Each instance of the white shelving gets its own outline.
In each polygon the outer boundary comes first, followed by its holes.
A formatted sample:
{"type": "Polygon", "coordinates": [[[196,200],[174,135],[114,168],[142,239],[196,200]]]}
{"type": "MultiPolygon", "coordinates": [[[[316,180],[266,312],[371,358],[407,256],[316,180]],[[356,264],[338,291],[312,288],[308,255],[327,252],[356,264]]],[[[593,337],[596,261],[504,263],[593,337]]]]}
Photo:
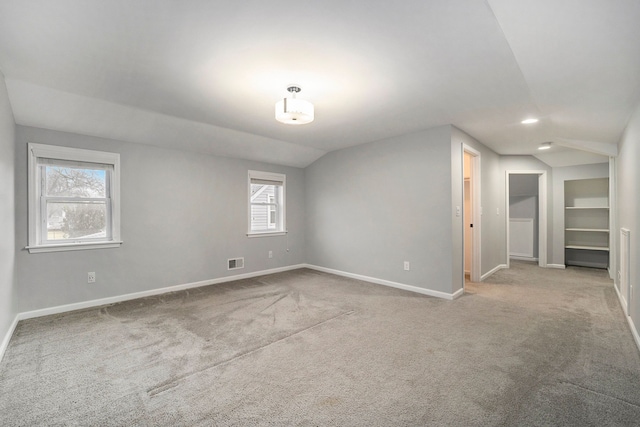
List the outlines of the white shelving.
{"type": "Polygon", "coordinates": [[[607,268],[609,264],[609,209],[608,178],[589,179],[565,181],[565,264],[601,268],[607,268]]]}
{"type": "Polygon", "coordinates": [[[589,246],[572,245],[568,245],[564,247],[567,249],[573,249],[588,250],[605,251],[609,251],[609,247],[589,246]]]}

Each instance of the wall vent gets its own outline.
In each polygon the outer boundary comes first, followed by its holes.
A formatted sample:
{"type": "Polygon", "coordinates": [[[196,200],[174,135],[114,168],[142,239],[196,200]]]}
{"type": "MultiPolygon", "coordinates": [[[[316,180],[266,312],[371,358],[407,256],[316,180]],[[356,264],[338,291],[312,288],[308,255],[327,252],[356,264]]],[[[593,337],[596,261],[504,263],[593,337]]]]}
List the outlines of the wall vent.
{"type": "Polygon", "coordinates": [[[228,270],[232,270],[245,268],[244,267],[244,259],[245,258],[242,257],[238,258],[228,259],[228,270]]]}

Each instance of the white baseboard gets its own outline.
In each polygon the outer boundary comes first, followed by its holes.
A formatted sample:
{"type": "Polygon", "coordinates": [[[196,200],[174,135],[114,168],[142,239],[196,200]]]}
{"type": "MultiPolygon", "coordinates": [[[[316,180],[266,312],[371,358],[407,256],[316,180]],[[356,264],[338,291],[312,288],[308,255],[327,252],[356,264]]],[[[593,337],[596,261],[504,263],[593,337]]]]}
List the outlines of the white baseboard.
{"type": "Polygon", "coordinates": [[[525,261],[531,261],[533,262],[538,261],[538,258],[536,257],[525,256],[515,255],[510,255],[510,259],[514,260],[525,261]]]}
{"type": "Polygon", "coordinates": [[[454,299],[461,295],[464,291],[461,289],[452,294],[419,287],[372,277],[351,273],[308,264],[304,267],[323,272],[373,283],[405,290],[421,294],[435,297],[450,300],[454,299]]]}
{"type": "Polygon", "coordinates": [[[623,313],[629,324],[633,338],[639,350],[640,350],[640,336],[631,316],[628,315],[627,311],[626,302],[619,291],[615,283],[614,282],[614,287],[623,311],[623,313]]]}
{"type": "Polygon", "coordinates": [[[16,315],[0,345],[0,362],[1,362],[14,332],[19,320],[18,315],[16,315]]]}
{"type": "Polygon", "coordinates": [[[205,286],[227,282],[271,274],[302,268],[305,268],[303,263],[298,265],[294,265],[249,273],[190,283],[155,289],[93,300],[63,305],[31,311],[19,313],[16,318],[20,320],[67,312],[82,309],[90,308],[151,296],[205,286]]]}
{"type": "Polygon", "coordinates": [[[547,264],[546,268],[560,269],[564,269],[567,267],[563,264],[547,264]]]}
{"type": "Polygon", "coordinates": [[[481,281],[483,281],[498,271],[502,269],[504,269],[508,268],[506,264],[501,264],[499,265],[498,265],[488,272],[481,276],[481,281]]]}
{"type": "Polygon", "coordinates": [[[631,316],[626,316],[634,339],[637,346],[640,351],[640,336],[631,316]]]}
{"type": "Polygon", "coordinates": [[[618,288],[618,286],[614,281],[614,288],[618,297],[618,299],[622,307],[624,315],[627,316],[628,316],[627,303],[620,292],[618,288]]]}
{"type": "Polygon", "coordinates": [[[452,294],[452,299],[456,299],[463,295],[464,293],[464,288],[462,288],[452,294]]]}

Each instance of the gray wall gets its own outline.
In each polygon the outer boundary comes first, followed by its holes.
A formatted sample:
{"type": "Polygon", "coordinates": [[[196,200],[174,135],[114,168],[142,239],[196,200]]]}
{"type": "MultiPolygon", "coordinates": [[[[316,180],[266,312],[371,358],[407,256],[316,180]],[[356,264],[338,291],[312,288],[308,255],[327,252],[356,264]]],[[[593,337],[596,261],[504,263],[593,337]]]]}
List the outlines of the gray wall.
{"type": "MultiPolygon", "coordinates": [[[[619,145],[619,154],[617,158],[617,224],[618,228],[626,228],[630,230],[630,282],[634,290],[630,305],[630,314],[637,331],[640,324],[640,277],[639,273],[640,259],[640,172],[638,165],[640,164],[640,105],[631,118],[619,145]]],[[[615,273],[613,277],[617,277],[618,265],[613,266],[615,273]]],[[[620,230],[612,230],[617,234],[620,230]]]]}
{"type": "Polygon", "coordinates": [[[450,156],[451,148],[450,126],[442,126],[422,132],[330,152],[305,169],[307,222],[307,259],[310,264],[448,293],[452,293],[451,168],[450,156]],[[411,271],[403,271],[403,260],[411,263],[411,271]]]}
{"type": "Polygon", "coordinates": [[[552,256],[548,263],[564,265],[565,260],[564,239],[565,241],[564,230],[565,205],[564,198],[564,181],[571,180],[609,177],[609,167],[608,163],[602,163],[600,164],[594,164],[553,168],[553,186],[555,190],[553,196],[553,222],[555,231],[551,240],[552,256]]]}
{"type": "MultiPolygon", "coordinates": [[[[481,222],[481,274],[485,274],[502,264],[506,263],[506,234],[504,210],[505,200],[503,175],[500,170],[500,156],[464,132],[452,126],[451,142],[452,184],[452,210],[457,206],[462,206],[463,196],[463,176],[462,169],[463,165],[462,144],[466,144],[480,153],[481,161],[481,205],[482,209],[481,222]]],[[[463,216],[457,217],[453,216],[452,238],[454,246],[454,291],[462,288],[464,266],[463,261],[464,240],[463,231],[463,216]]]]}
{"type": "Polygon", "coordinates": [[[15,205],[14,182],[15,152],[14,153],[15,129],[14,120],[5,84],[4,77],[0,73],[0,236],[3,236],[0,240],[0,343],[4,339],[17,312],[17,300],[16,287],[17,281],[15,255],[15,205]]]}
{"type": "Polygon", "coordinates": [[[19,292],[19,312],[119,295],[303,263],[305,259],[304,222],[304,172],[300,169],[212,156],[40,129],[18,126],[16,141],[16,240],[19,292]],[[29,254],[24,248],[27,243],[27,142],[66,146],[115,152],[121,154],[121,232],[124,243],[121,248],[29,254]],[[247,173],[249,169],[285,173],[287,177],[287,236],[247,238],[247,173]],[[245,269],[227,271],[226,260],[232,257],[245,257],[245,269]],[[88,271],[96,271],[96,284],[87,284],[88,271]],[[268,250],[273,250],[273,259],[268,258],[268,250]]]}

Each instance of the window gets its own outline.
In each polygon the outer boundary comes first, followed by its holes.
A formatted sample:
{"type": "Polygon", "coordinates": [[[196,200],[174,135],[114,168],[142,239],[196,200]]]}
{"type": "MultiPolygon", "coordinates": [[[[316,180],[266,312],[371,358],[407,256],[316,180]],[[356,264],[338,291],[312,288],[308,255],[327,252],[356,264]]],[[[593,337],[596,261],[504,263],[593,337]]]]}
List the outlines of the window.
{"type": "Polygon", "coordinates": [[[119,206],[119,154],[38,144],[29,144],[29,244],[27,248],[31,253],[41,252],[118,247],[121,243],[119,225],[120,221],[119,206]]]}
{"type": "Polygon", "coordinates": [[[286,176],[282,174],[271,173],[255,171],[249,171],[249,216],[248,235],[252,237],[270,235],[280,235],[286,233],[285,218],[285,190],[286,176]]]}

